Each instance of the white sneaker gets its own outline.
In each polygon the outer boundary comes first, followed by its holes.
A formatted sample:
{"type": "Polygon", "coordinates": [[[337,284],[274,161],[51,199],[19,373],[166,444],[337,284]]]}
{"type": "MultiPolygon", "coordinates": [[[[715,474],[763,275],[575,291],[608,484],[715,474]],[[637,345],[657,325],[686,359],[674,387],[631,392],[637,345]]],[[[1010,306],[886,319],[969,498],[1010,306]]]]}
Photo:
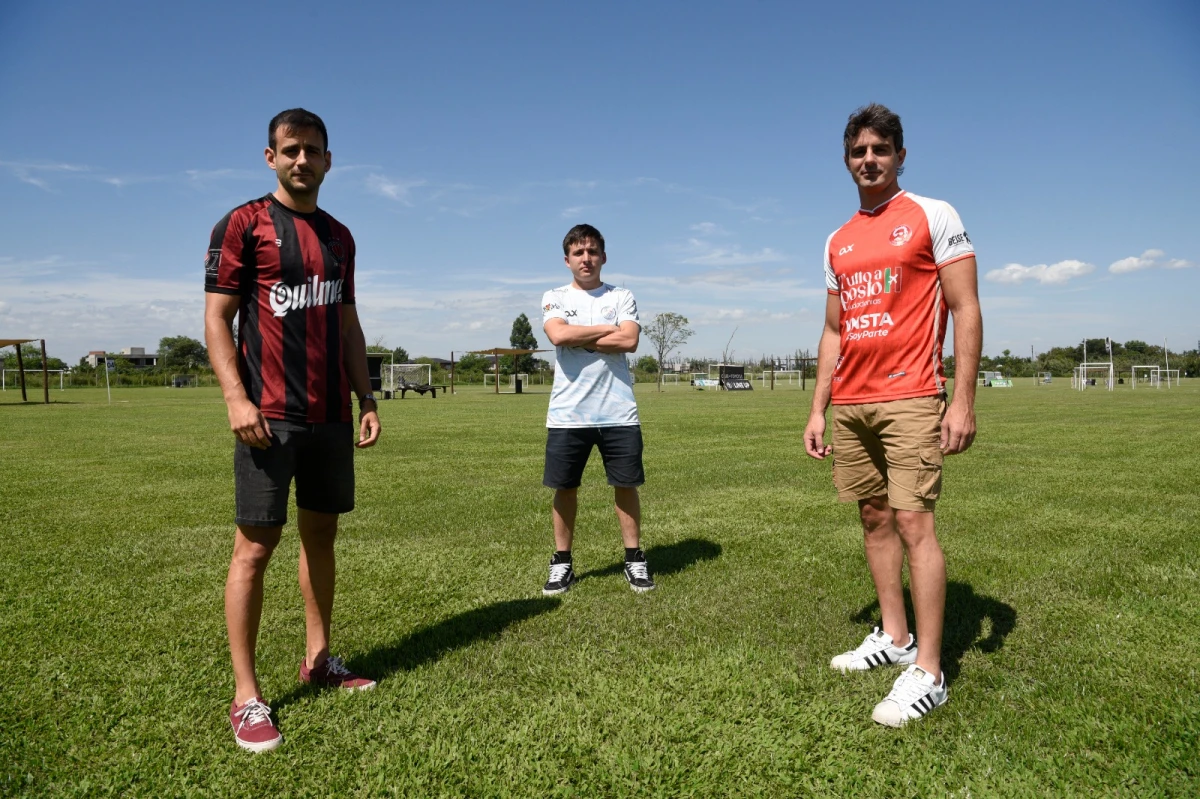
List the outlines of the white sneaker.
{"type": "Polygon", "coordinates": [[[882,666],[895,664],[904,665],[914,663],[917,658],[917,646],[915,638],[910,634],[907,645],[903,647],[896,647],[891,636],[877,626],[856,649],[839,655],[833,658],[830,664],[831,668],[844,672],[849,671],[863,671],[882,666]]]}
{"type": "Polygon", "coordinates": [[[936,684],[932,675],[915,665],[911,665],[897,679],[887,697],[874,708],[872,715],[873,720],[886,726],[901,727],[909,721],[919,719],[948,700],[948,691],[946,687],[944,672],[936,684]]]}

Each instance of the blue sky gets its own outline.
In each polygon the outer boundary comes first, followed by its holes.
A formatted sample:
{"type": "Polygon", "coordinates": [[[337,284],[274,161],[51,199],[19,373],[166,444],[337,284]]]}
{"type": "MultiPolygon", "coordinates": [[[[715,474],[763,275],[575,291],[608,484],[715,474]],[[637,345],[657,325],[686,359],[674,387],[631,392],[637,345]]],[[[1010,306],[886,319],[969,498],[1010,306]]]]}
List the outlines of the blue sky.
{"type": "Polygon", "coordinates": [[[228,210],[275,187],[262,157],[267,119],[283,108],[302,105],[324,116],[335,166],[322,189],[321,205],[351,228],[358,244],[358,303],[367,338],[433,356],[506,344],[513,318],[524,311],[538,324],[541,293],[570,279],[561,259],[561,236],[577,221],[596,224],[609,240],[604,279],[634,290],[644,321],[663,310],[685,314],[696,331],[684,354],[718,357],[729,339],[737,359],[816,347],[825,299],[820,256],[826,236],[856,211],[857,193],[841,162],[841,132],[850,111],[872,100],[888,104],[904,118],[908,156],[903,188],[953,203],[978,249],[987,353],[1039,351],[1086,337],[1169,341],[1173,351],[1197,346],[1200,230],[1193,217],[1196,138],[1200,133],[1200,11],[1195,2],[1087,3],[430,3],[420,4],[47,2],[6,3],[0,26],[0,336],[45,336],[50,352],[73,363],[90,349],[154,348],[163,335],[202,336],[202,262],[211,226],[228,210]]]}

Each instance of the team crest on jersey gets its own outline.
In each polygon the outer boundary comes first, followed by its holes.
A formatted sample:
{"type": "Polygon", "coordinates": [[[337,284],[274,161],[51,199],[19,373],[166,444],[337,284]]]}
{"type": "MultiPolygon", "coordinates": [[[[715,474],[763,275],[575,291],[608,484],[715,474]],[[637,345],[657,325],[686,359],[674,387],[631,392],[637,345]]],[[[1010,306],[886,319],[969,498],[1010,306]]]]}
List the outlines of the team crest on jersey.
{"type": "Polygon", "coordinates": [[[327,247],[338,266],[344,266],[346,259],[346,251],[340,240],[332,237],[327,243],[327,247]]]}
{"type": "Polygon", "coordinates": [[[616,317],[616,311],[614,307],[610,306],[606,306],[601,311],[602,317],[607,321],[612,322],[616,317]]]}
{"type": "Polygon", "coordinates": [[[893,230],[889,238],[890,244],[894,246],[902,246],[910,241],[912,237],[912,230],[906,225],[900,225],[893,230]]]}

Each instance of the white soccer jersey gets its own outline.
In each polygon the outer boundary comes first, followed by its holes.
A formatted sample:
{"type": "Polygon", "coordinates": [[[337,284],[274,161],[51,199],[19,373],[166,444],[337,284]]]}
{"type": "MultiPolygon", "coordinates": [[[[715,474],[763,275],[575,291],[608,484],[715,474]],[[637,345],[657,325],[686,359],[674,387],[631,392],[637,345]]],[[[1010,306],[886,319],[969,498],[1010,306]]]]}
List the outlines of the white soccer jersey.
{"type": "MultiPolygon", "coordinates": [[[[580,347],[557,346],[554,382],[547,417],[547,428],[576,428],[639,425],[639,420],[633,393],[633,380],[628,368],[625,354],[608,354],[580,347]]],[[[635,300],[631,291],[603,283],[598,288],[586,291],[568,285],[548,291],[543,295],[543,328],[549,319],[561,319],[572,325],[591,325],[610,324],[617,326],[628,320],[640,324],[635,300]]]]}

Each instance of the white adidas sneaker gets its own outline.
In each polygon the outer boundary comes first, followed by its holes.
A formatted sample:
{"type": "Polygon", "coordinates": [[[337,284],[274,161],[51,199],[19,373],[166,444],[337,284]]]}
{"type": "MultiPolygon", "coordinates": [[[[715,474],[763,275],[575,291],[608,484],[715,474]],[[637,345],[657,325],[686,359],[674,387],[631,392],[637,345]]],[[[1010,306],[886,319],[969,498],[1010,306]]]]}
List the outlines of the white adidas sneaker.
{"type": "Polygon", "coordinates": [[[905,665],[914,663],[917,658],[917,644],[915,639],[910,633],[908,643],[902,647],[895,647],[892,637],[877,626],[856,649],[839,655],[833,658],[830,664],[831,668],[844,672],[851,671],[863,671],[885,665],[905,665]]]}
{"type": "Polygon", "coordinates": [[[875,707],[872,716],[873,720],[884,725],[894,727],[902,727],[908,722],[922,718],[933,709],[945,703],[948,699],[948,690],[946,686],[944,672],[936,683],[932,675],[914,664],[908,667],[897,679],[887,697],[875,707]]]}

